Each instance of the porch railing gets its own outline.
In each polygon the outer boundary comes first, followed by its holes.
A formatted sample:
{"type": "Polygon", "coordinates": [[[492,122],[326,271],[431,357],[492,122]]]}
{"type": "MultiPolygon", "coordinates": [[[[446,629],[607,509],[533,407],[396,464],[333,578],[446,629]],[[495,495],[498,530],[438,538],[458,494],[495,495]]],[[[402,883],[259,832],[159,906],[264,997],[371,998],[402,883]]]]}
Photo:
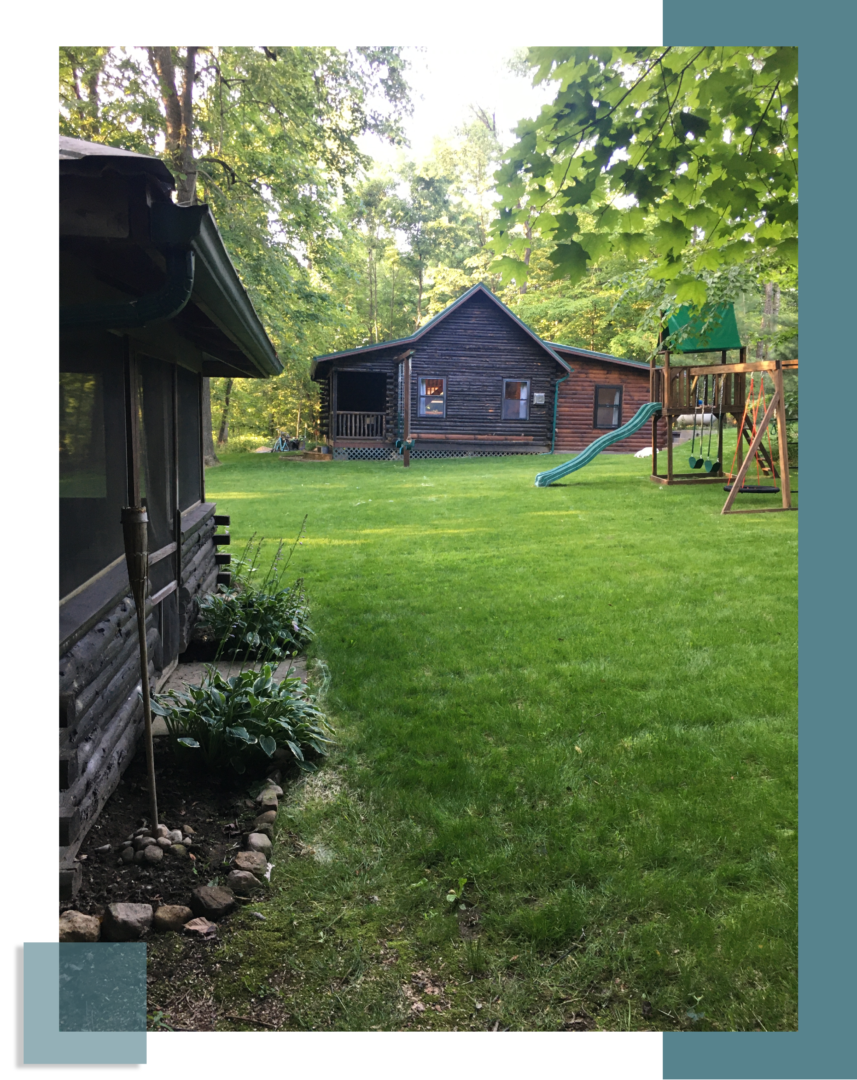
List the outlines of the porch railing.
{"type": "Polygon", "coordinates": [[[385,437],[385,412],[376,412],[338,411],[336,415],[336,437],[379,439],[385,437]]]}

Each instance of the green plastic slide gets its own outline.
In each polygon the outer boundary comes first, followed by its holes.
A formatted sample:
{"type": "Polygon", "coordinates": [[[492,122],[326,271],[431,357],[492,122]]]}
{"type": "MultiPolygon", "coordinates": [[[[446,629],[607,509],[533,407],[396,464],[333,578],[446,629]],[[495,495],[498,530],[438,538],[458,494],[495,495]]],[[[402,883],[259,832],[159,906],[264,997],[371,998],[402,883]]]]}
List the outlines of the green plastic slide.
{"type": "Polygon", "coordinates": [[[650,402],[641,407],[632,419],[617,429],[609,431],[594,441],[574,458],[550,470],[536,474],[535,486],[544,487],[590,463],[606,447],[635,433],[662,408],[661,402],[650,402]]]}

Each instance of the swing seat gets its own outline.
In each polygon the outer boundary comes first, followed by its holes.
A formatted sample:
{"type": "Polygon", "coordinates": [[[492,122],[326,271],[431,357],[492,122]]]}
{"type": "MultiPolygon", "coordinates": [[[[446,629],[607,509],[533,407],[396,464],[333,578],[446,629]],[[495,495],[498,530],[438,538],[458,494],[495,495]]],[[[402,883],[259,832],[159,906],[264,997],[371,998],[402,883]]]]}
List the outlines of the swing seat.
{"type": "Polygon", "coordinates": [[[696,457],[692,455],[688,458],[689,462],[690,469],[699,469],[703,467],[704,463],[704,459],[701,457],[696,457]]]}
{"type": "MultiPolygon", "coordinates": [[[[738,490],[738,494],[775,494],[780,492],[780,488],[773,485],[744,485],[738,490]]],[[[733,484],[724,485],[724,490],[728,492],[732,490],[733,484]]]]}
{"type": "Polygon", "coordinates": [[[719,460],[715,460],[705,459],[704,466],[705,472],[709,474],[717,472],[720,468],[721,464],[719,460]]]}

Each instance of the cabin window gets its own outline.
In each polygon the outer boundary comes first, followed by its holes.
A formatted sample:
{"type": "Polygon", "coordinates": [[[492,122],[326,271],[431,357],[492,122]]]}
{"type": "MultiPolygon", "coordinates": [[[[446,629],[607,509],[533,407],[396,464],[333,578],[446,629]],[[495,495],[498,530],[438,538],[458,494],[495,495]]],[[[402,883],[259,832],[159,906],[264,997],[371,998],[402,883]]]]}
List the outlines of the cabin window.
{"type": "Polygon", "coordinates": [[[622,386],[595,386],[594,427],[600,429],[615,429],[621,426],[622,396],[622,386]]]}
{"type": "Polygon", "coordinates": [[[503,410],[502,415],[504,419],[527,420],[530,394],[530,380],[504,380],[503,410]]]}
{"type": "Polygon", "coordinates": [[[445,387],[446,379],[439,377],[420,377],[419,382],[419,401],[418,416],[424,416],[445,417],[445,387]]]}

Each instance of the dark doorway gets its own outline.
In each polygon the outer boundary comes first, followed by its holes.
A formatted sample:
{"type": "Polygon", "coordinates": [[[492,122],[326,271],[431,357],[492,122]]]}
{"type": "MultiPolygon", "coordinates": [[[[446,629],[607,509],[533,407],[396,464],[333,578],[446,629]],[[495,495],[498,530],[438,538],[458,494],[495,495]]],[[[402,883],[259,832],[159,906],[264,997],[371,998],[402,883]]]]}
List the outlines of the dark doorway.
{"type": "Polygon", "coordinates": [[[387,375],[382,372],[358,372],[340,371],[338,375],[337,396],[337,411],[376,413],[386,412],[386,391],[387,375]]]}

